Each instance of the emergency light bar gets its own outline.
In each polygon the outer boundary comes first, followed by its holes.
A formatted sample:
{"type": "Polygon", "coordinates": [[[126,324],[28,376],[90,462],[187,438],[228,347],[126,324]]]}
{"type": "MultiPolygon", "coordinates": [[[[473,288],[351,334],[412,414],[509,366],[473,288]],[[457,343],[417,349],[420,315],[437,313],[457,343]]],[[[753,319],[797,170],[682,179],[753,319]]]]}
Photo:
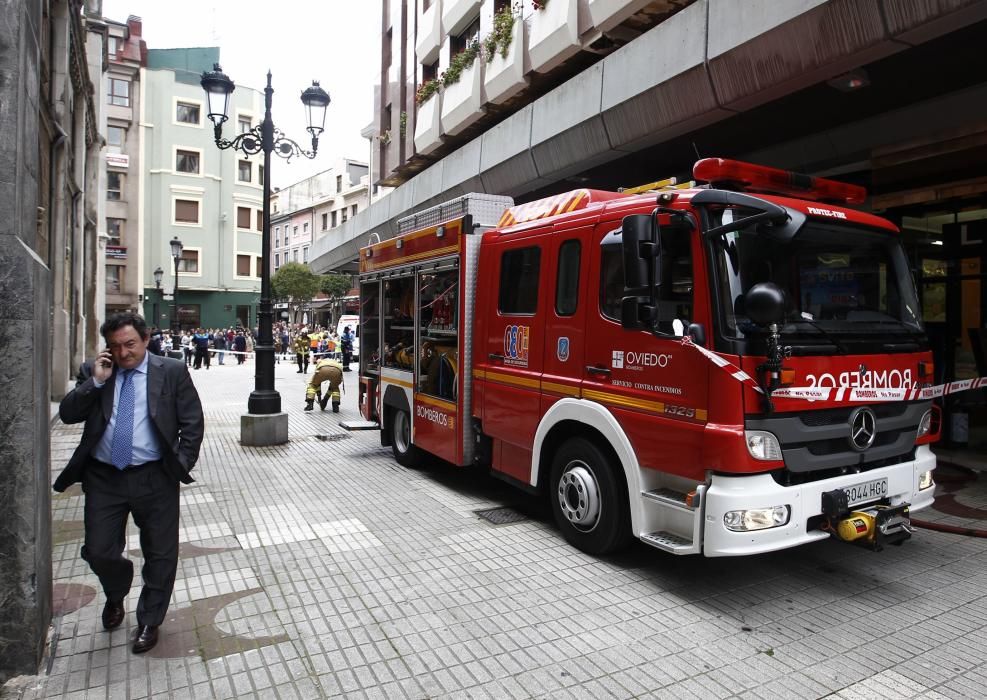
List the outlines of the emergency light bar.
{"type": "Polygon", "coordinates": [[[720,158],[707,158],[694,163],[693,174],[695,178],[716,185],[725,185],[732,188],[785,195],[818,201],[842,204],[861,204],[866,200],[867,190],[859,186],[764,166],[720,158]]]}

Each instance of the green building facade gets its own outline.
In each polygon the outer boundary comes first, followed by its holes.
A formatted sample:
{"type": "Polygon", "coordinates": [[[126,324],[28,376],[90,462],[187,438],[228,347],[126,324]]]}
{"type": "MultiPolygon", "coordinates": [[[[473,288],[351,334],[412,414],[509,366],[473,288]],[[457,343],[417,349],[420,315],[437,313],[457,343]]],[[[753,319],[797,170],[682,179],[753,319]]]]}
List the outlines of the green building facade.
{"type": "MultiPolygon", "coordinates": [[[[262,154],[247,156],[232,150],[221,151],[214,143],[214,128],[207,116],[207,105],[199,82],[201,74],[219,61],[219,48],[148,50],[147,67],[142,78],[141,200],[143,209],[139,216],[142,244],[143,312],[151,325],[166,328],[175,326],[175,262],[171,252],[171,240],[178,237],[184,248],[178,263],[177,318],[182,329],[254,326],[259,302],[262,246],[263,166],[262,154]],[[160,288],[155,287],[154,273],[159,267],[162,273],[160,288]]],[[[231,97],[228,120],[224,125],[223,136],[228,139],[257,125],[263,118],[263,92],[238,85],[231,97]]]]}

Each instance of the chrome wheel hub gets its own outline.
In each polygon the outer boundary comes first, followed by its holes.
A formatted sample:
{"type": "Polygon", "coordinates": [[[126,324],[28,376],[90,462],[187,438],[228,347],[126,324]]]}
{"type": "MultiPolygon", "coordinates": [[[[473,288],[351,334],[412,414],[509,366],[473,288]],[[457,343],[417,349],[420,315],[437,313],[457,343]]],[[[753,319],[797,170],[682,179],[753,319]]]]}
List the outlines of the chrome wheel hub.
{"type": "Polygon", "coordinates": [[[561,510],[565,518],[576,527],[585,530],[590,530],[597,524],[600,514],[600,498],[599,487],[594,475],[585,463],[580,461],[573,461],[565,469],[559,482],[557,495],[561,510]]]}

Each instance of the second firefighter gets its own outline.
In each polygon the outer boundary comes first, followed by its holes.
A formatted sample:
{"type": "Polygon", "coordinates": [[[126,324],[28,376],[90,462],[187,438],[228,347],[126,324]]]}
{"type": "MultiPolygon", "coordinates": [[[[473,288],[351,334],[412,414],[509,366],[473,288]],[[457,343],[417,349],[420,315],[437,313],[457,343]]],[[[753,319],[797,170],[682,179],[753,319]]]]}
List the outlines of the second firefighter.
{"type": "Polygon", "coordinates": [[[314,407],[314,402],[318,397],[320,408],[324,411],[328,402],[332,400],[332,411],[338,413],[340,404],[340,387],[343,383],[343,367],[338,361],[324,357],[316,363],[313,375],[306,388],[306,402],[305,411],[312,411],[314,407]],[[323,395],[321,391],[322,383],[329,381],[328,391],[323,395]]]}

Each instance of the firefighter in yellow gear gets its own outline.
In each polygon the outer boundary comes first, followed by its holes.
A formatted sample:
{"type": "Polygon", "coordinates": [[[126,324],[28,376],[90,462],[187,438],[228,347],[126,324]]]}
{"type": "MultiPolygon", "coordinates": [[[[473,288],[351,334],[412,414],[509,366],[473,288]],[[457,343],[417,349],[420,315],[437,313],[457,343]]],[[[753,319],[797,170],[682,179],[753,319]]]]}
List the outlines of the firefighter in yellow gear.
{"type": "Polygon", "coordinates": [[[296,360],[298,367],[297,373],[307,373],[309,362],[309,340],[307,330],[304,330],[301,334],[295,337],[292,347],[296,355],[296,360]]]}
{"type": "Polygon", "coordinates": [[[306,389],[306,402],[305,411],[312,411],[314,407],[314,400],[318,398],[321,410],[325,410],[327,404],[331,399],[333,412],[339,413],[340,399],[340,387],[343,383],[343,367],[338,361],[324,357],[316,363],[314,373],[306,389]],[[323,395],[321,391],[322,383],[329,381],[329,391],[323,395]]]}

